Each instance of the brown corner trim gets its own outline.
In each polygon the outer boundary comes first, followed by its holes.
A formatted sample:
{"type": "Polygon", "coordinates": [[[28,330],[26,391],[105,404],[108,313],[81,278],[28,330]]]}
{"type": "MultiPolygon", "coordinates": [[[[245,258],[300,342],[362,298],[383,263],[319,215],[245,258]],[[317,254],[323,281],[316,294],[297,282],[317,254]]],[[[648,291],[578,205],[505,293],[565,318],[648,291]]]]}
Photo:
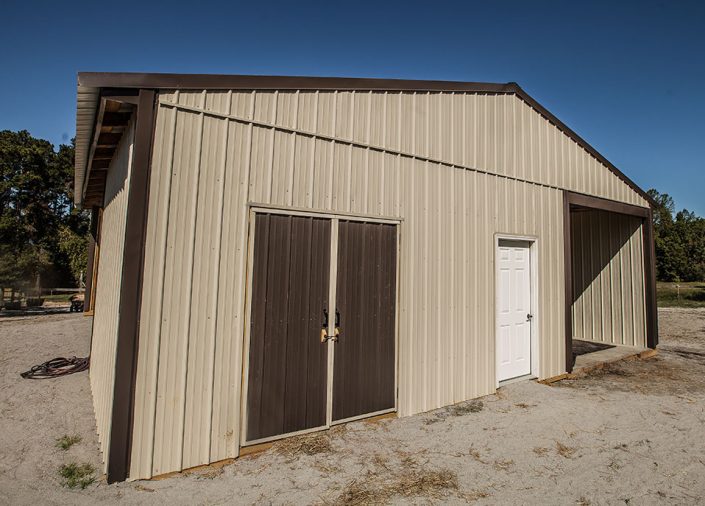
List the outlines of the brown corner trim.
{"type": "Polygon", "coordinates": [[[571,373],[574,365],[574,360],[572,348],[572,314],[573,292],[572,269],[571,219],[570,204],[570,192],[563,191],[563,230],[564,252],[564,298],[565,302],[564,309],[565,330],[564,328],[565,350],[565,369],[567,373],[571,373]]]}
{"type": "Polygon", "coordinates": [[[652,210],[650,208],[648,216],[644,219],[642,227],[644,266],[646,301],[646,316],[647,348],[655,349],[658,344],[658,315],[656,291],[655,243],[654,239],[652,210]]]}
{"type": "Polygon", "coordinates": [[[144,269],[144,255],[148,205],[151,155],[153,139],[156,97],[154,90],[140,89],[139,94],[133,152],[133,163],[130,176],[124,244],[123,262],[119,303],[119,314],[112,413],[108,460],[107,481],[111,483],[125,480],[128,476],[131,448],[135,382],[141,305],[142,280],[144,269]]]}

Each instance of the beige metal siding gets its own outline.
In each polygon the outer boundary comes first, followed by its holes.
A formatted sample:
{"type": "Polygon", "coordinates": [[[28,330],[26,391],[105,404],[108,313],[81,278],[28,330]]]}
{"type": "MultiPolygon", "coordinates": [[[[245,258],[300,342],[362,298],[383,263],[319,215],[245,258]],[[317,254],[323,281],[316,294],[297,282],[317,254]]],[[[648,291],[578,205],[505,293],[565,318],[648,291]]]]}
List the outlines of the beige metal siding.
{"type": "Polygon", "coordinates": [[[572,213],[572,235],[574,302],[572,307],[573,321],[573,337],[580,339],[622,345],[646,347],[644,274],[642,222],[640,218],[599,211],[584,211],[572,213]]]}
{"type": "Polygon", "coordinates": [[[155,139],[142,310],[137,379],[135,421],[130,478],[143,478],[238,455],[240,398],[249,203],[363,215],[400,218],[399,412],[404,416],[493,392],[496,385],[494,367],[494,240],[497,233],[531,236],[538,239],[540,375],[546,377],[564,372],[562,188],[645,206],[642,198],[526,104],[514,96],[455,93],[410,93],[278,91],[161,93],[155,139]]]}
{"type": "Polygon", "coordinates": [[[100,445],[103,453],[104,464],[107,466],[115,368],[115,360],[119,312],[119,302],[127,209],[127,191],[132,163],[133,123],[131,123],[123,136],[112,160],[107,174],[104,205],[102,216],[100,258],[97,279],[91,348],[91,357],[90,380],[100,445]]]}

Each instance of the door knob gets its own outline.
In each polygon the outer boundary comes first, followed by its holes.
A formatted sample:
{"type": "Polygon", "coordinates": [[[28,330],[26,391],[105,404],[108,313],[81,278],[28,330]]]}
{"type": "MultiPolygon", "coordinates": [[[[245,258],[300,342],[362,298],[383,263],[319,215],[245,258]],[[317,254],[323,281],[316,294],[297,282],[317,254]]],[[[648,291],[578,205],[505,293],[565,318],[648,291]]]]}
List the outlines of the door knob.
{"type": "Polygon", "coordinates": [[[533,315],[532,314],[528,314],[526,315],[527,321],[531,321],[533,319],[533,315]]]}

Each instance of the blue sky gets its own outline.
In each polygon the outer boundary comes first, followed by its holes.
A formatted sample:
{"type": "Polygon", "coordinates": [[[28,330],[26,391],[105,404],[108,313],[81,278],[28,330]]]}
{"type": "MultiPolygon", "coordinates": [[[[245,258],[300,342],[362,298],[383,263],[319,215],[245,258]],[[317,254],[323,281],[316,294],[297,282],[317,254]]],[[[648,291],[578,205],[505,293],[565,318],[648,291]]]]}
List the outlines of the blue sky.
{"type": "Polygon", "coordinates": [[[269,74],[437,79],[500,82],[515,81],[585,139],[643,188],[654,187],[673,196],[679,209],[685,207],[705,216],[705,1],[586,2],[442,2],[337,2],[333,1],[165,2],[52,2],[4,0],[1,13],[0,60],[0,129],[25,129],[56,144],[70,140],[75,130],[75,87],[77,71],[124,71],[269,74]]]}

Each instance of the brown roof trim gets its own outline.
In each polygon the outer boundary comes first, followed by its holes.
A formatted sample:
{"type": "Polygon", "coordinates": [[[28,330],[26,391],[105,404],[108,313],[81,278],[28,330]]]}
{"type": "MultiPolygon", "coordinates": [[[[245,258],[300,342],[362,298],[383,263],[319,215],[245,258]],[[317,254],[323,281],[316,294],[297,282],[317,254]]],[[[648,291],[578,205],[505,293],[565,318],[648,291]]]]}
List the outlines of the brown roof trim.
{"type": "Polygon", "coordinates": [[[263,89],[280,90],[284,89],[337,90],[419,91],[462,91],[496,93],[514,93],[521,88],[515,83],[493,83],[416,80],[332,77],[278,76],[203,74],[133,73],[89,72],[79,72],[78,77],[78,85],[88,87],[178,89],[263,89]]]}
{"type": "Polygon", "coordinates": [[[603,164],[620,179],[633,189],[637,193],[641,196],[653,207],[657,204],[649,195],[608,160],[586,141],[561,121],[526,92],[517,85],[517,89],[516,94],[528,104],[535,109],[569,137],[582,147],[603,164]]]}
{"type": "Polygon", "coordinates": [[[91,72],[79,72],[78,77],[78,87],[99,88],[195,89],[250,89],[349,90],[404,91],[463,92],[502,94],[515,94],[533,108],[604,165],[620,179],[654,207],[655,203],[651,197],[581,137],[540,104],[515,82],[501,83],[387,79],[331,77],[277,76],[202,74],[91,72]]]}

